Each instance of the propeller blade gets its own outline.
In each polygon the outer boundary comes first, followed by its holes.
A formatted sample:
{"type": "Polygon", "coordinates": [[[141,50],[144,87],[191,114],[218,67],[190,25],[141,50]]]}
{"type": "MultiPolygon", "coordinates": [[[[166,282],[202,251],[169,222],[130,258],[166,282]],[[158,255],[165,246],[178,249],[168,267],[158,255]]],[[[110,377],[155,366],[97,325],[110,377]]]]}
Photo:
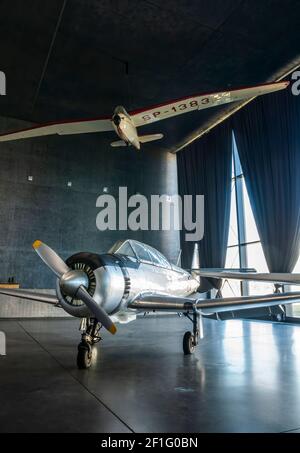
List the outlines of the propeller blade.
{"type": "Polygon", "coordinates": [[[33,244],[34,249],[40,257],[45,263],[59,278],[64,274],[71,270],[66,264],[50,247],[38,240],[36,240],[33,244]]]}
{"type": "MultiPolygon", "coordinates": [[[[60,285],[64,280],[68,281],[68,277],[73,271],[66,264],[50,247],[38,240],[33,243],[33,247],[36,252],[45,263],[56,275],[60,280],[60,285]],[[65,278],[61,277],[66,273],[65,278]]],[[[117,329],[113,322],[111,320],[109,316],[102,307],[98,305],[94,299],[92,298],[83,285],[79,283],[80,285],[77,290],[77,292],[75,287],[76,296],[83,301],[95,316],[95,317],[110,333],[115,334],[117,329]]],[[[74,290],[72,287],[72,293],[74,290]]]]}
{"type": "Polygon", "coordinates": [[[95,316],[96,318],[110,333],[115,334],[117,330],[115,325],[110,318],[103,308],[96,303],[95,301],[83,286],[80,286],[76,294],[76,298],[77,297],[83,301],[92,312],[95,316]]]}

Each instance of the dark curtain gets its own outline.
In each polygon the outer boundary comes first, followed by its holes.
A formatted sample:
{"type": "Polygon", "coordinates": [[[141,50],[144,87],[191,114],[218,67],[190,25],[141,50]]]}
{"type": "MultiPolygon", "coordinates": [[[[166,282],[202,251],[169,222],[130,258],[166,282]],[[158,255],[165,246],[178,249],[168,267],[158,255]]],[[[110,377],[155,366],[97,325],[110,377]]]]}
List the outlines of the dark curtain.
{"type": "MultiPolygon", "coordinates": [[[[232,133],[230,125],[227,121],[184,149],[177,154],[177,159],[179,194],[183,197],[185,195],[204,195],[205,199],[204,214],[204,237],[199,243],[200,267],[224,267],[225,263],[229,228],[231,188],[232,154],[232,133]]],[[[183,268],[190,268],[195,243],[185,241],[185,232],[184,228],[181,233],[182,263],[183,268]]],[[[201,280],[202,290],[207,290],[213,287],[219,288],[220,282],[216,280],[205,281],[201,280]]]]}
{"type": "Polygon", "coordinates": [[[300,226],[300,97],[293,96],[290,89],[260,97],[233,117],[233,126],[242,167],[251,204],[266,259],[270,272],[292,272],[299,256],[300,226]]]}

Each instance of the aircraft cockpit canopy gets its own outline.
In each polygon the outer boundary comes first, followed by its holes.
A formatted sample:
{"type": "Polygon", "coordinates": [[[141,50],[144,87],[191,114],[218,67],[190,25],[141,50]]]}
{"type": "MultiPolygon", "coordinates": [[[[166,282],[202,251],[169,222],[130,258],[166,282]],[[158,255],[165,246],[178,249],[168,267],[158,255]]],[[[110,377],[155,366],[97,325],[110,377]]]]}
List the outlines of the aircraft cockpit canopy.
{"type": "Polygon", "coordinates": [[[129,117],[128,113],[127,112],[123,106],[117,106],[114,111],[114,114],[122,114],[128,117],[129,117]]]}
{"type": "Polygon", "coordinates": [[[157,250],[150,246],[134,240],[126,240],[122,241],[118,241],[109,251],[109,253],[114,253],[129,256],[138,260],[139,261],[149,263],[158,266],[170,269],[171,266],[167,259],[157,250]]]}

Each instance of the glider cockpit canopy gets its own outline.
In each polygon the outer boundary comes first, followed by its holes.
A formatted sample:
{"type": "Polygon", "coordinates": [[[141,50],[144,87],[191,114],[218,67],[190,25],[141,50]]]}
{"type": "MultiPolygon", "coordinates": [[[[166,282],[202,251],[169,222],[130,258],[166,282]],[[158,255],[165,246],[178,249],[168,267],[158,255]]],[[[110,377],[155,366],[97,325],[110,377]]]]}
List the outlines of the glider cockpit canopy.
{"type": "Polygon", "coordinates": [[[117,115],[122,114],[124,115],[128,118],[130,118],[129,114],[127,112],[123,106],[117,106],[114,111],[114,114],[119,114],[117,115]]]}

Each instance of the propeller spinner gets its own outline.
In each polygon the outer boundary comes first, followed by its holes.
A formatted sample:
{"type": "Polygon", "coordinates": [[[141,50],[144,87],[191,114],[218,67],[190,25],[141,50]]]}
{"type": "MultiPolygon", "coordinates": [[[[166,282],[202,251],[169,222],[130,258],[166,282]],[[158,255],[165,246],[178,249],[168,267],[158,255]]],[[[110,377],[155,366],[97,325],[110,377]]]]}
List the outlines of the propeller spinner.
{"type": "Polygon", "coordinates": [[[104,309],[100,306],[97,303],[89,293],[86,288],[88,287],[88,276],[81,270],[76,270],[70,269],[67,265],[50,247],[38,240],[33,243],[33,248],[44,262],[59,279],[59,283],[61,288],[65,294],[71,297],[75,297],[83,301],[94,315],[95,317],[110,333],[115,334],[117,330],[115,325],[110,318],[104,309]]]}

